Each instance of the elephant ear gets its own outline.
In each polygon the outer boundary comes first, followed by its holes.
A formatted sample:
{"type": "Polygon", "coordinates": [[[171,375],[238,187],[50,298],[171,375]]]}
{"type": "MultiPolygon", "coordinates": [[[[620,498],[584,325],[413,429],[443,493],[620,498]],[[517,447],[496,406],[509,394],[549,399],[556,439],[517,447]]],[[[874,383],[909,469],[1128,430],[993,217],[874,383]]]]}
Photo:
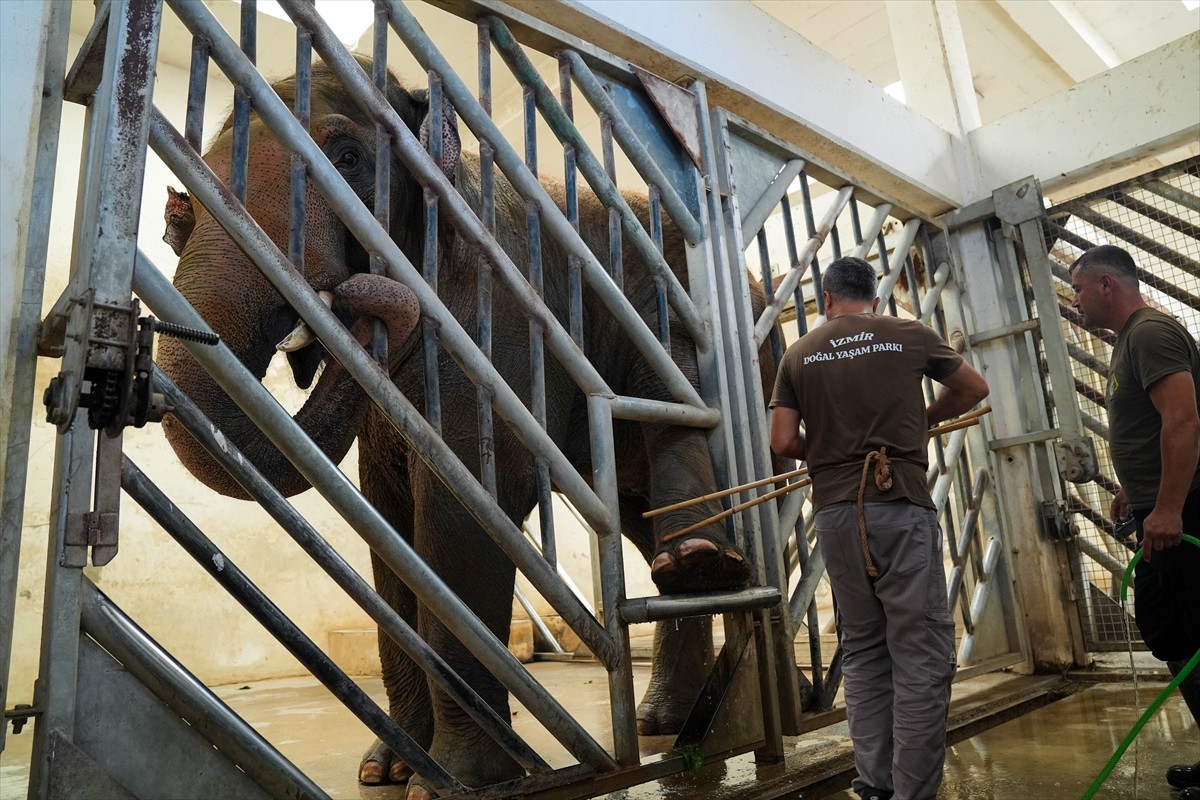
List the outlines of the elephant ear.
{"type": "MultiPolygon", "coordinates": [[[[449,180],[453,182],[454,174],[461,152],[461,141],[457,130],[456,117],[453,107],[449,100],[443,95],[442,101],[441,156],[438,166],[449,180]]],[[[428,108],[419,128],[419,137],[422,147],[428,151],[431,133],[432,111],[428,108]]],[[[413,93],[414,100],[428,106],[428,90],[419,90],[413,93]]]]}
{"type": "Polygon", "coordinates": [[[195,218],[189,194],[185,192],[178,191],[172,187],[167,186],[168,198],[164,212],[164,218],[166,225],[163,240],[170,245],[177,256],[181,254],[195,226],[195,218]]]}

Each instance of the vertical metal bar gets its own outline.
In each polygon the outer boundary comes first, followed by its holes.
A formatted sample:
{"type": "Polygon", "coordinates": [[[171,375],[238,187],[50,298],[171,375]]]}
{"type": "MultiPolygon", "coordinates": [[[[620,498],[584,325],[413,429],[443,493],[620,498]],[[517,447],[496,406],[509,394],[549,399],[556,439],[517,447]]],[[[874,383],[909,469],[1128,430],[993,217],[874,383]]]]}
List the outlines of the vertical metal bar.
{"type": "MultiPolygon", "coordinates": [[[[63,365],[81,377],[86,365],[112,370],[124,367],[128,354],[121,348],[91,343],[94,325],[116,340],[133,331],[130,301],[153,90],[153,71],[157,58],[162,5],[114,0],[109,4],[103,74],[87,112],[85,170],[78,195],[75,250],[72,257],[71,281],[74,292],[91,295],[106,310],[85,321],[89,330],[65,347],[63,365]]],[[[56,731],[70,740],[73,734],[79,634],[79,611],[82,563],[74,563],[66,550],[67,535],[79,531],[89,507],[94,437],[84,414],[67,410],[56,450],[51,542],[47,552],[47,572],[40,671],[35,702],[45,710],[36,727],[29,795],[47,796],[52,762],[50,735],[56,731]]]]}
{"type": "MultiPolygon", "coordinates": [[[[291,154],[290,193],[291,203],[288,248],[288,258],[299,272],[304,273],[307,180],[307,168],[302,158],[296,153],[291,154]]],[[[294,112],[297,120],[306,132],[310,129],[311,119],[311,33],[299,25],[296,29],[296,91],[294,112]]]]}
{"type": "MultiPolygon", "coordinates": [[[[754,327],[750,319],[744,267],[739,206],[730,154],[729,132],[723,110],[709,110],[705,85],[698,81],[692,87],[696,95],[704,164],[713,184],[707,193],[708,214],[712,220],[712,240],[717,269],[717,313],[713,320],[728,332],[754,327]],[[742,282],[737,291],[731,283],[734,279],[742,282]]],[[[766,437],[764,407],[757,354],[752,338],[729,336],[725,340],[729,405],[723,408],[726,423],[739,433],[734,439],[730,478],[744,483],[750,476],[771,474],[766,437]]],[[[800,710],[792,642],[788,640],[786,656],[777,649],[781,633],[786,639],[790,625],[780,625],[771,613],[754,612],[756,646],[758,650],[765,744],[758,756],[766,760],[781,760],[784,713],[790,721],[798,718],[800,710]],[[790,663],[790,672],[780,675],[780,667],[790,663]]],[[[772,510],[763,505],[743,517],[743,543],[758,585],[773,585],[786,592],[786,579],[772,510]]],[[[781,605],[778,614],[787,613],[781,605]]]]}
{"type": "MultiPolygon", "coordinates": [[[[773,269],[771,265],[768,242],[765,227],[760,229],[756,237],[760,262],[762,270],[762,286],[767,304],[772,304],[775,298],[773,269]]],[[[777,364],[781,361],[784,350],[780,331],[777,327],[773,326],[770,333],[770,338],[772,353],[777,364]]]]}
{"type": "MultiPolygon", "coordinates": [[[[552,490],[549,463],[539,455],[535,461],[537,487],[540,543],[543,556],[548,563],[557,565],[557,554],[552,490]]],[[[531,319],[529,325],[531,369],[531,409],[535,418],[544,429],[547,424],[547,410],[544,333],[539,322],[531,319]]],[[[536,203],[526,202],[527,231],[529,246],[529,279],[532,287],[544,301],[544,277],[542,257],[540,211],[536,203]]],[[[523,86],[523,110],[526,166],[534,176],[538,174],[536,103],[532,87],[523,86]]]]}
{"type": "MultiPolygon", "coordinates": [[[[623,291],[622,236],[622,221],[620,209],[610,207],[608,211],[609,221],[609,264],[610,274],[618,289],[623,291]]],[[[616,185],[616,171],[613,141],[613,119],[606,113],[601,113],[600,118],[602,151],[605,171],[611,181],[616,185]]]]}
{"type": "Polygon", "coordinates": [[[35,688],[34,705],[43,710],[35,726],[29,785],[29,797],[48,797],[54,755],[51,745],[51,734],[56,733],[71,741],[74,733],[80,633],[79,626],[83,574],[81,569],[65,565],[67,531],[72,524],[80,524],[89,507],[95,434],[87,428],[86,411],[79,411],[70,429],[58,437],[55,450],[54,487],[50,513],[51,538],[47,553],[46,581],[44,593],[39,674],[35,688]]]}
{"type": "MultiPolygon", "coordinates": [[[[494,497],[496,493],[494,430],[491,390],[482,383],[476,384],[479,434],[481,484],[494,497]]],[[[477,342],[480,350],[490,362],[492,356],[493,275],[490,262],[480,254],[477,264],[477,342]]],[[[479,142],[480,163],[481,220],[489,234],[494,237],[496,232],[495,209],[495,174],[494,151],[490,142],[484,139],[479,142]]],[[[485,17],[478,22],[479,103],[490,118],[492,106],[490,25],[485,17]]]]}
{"type": "MultiPolygon", "coordinates": [[[[906,252],[901,255],[902,259],[902,266],[909,285],[909,291],[913,313],[919,315],[922,304],[920,300],[920,290],[912,258],[910,252],[906,252]]],[[[932,277],[928,272],[929,265],[927,261],[927,276],[932,277]]]]}
{"type": "MultiPolygon", "coordinates": [[[[800,267],[794,223],[789,195],[785,193],[780,202],[786,244],[787,248],[789,269],[800,267]]],[[[805,298],[801,282],[797,281],[794,291],[794,303],[798,335],[803,336],[808,330],[805,298]]],[[[804,180],[803,174],[799,177],[804,180]]]]}
{"type": "MultiPolygon", "coordinates": [[[[568,255],[569,328],[572,338],[580,348],[584,348],[582,320],[582,286],[581,265],[576,257],[568,255]]],[[[575,230],[579,231],[579,210],[578,205],[576,152],[573,144],[564,141],[564,181],[566,196],[566,217],[575,230]]],[[[571,65],[564,55],[559,56],[560,101],[567,118],[573,121],[573,96],[571,80],[571,65]]]]}
{"type": "MultiPolygon", "coordinates": [[[[391,171],[392,163],[391,136],[384,124],[377,122],[375,126],[376,143],[374,215],[376,219],[385,230],[391,230],[391,171]]],[[[385,7],[376,5],[374,18],[372,49],[372,80],[384,97],[388,96],[387,40],[388,30],[388,13],[385,7]]],[[[382,365],[388,364],[388,344],[386,324],[377,318],[373,321],[372,352],[376,361],[382,365]]],[[[381,254],[372,251],[369,260],[371,275],[386,275],[386,263],[381,254]]]]}
{"type": "MultiPolygon", "coordinates": [[[[422,335],[425,387],[425,417],[440,437],[442,431],[439,360],[440,355],[437,337],[437,325],[430,316],[422,314],[422,335]]],[[[439,214],[438,197],[432,188],[426,186],[423,191],[425,215],[425,229],[422,270],[424,279],[435,294],[439,292],[439,214]]],[[[441,79],[435,72],[430,70],[428,87],[430,134],[427,145],[430,157],[436,163],[441,163],[443,137],[439,134],[444,124],[441,79]]]]}
{"type": "MultiPolygon", "coordinates": [[[[798,177],[801,186],[804,215],[808,237],[811,240],[816,234],[816,228],[810,192],[806,173],[802,171],[798,177]]],[[[811,263],[811,270],[814,296],[819,316],[824,316],[825,311],[821,277],[821,269],[818,254],[814,251],[811,263]]],[[[831,233],[837,230],[836,219],[831,228],[831,233]]]]}
{"type": "MultiPolygon", "coordinates": [[[[670,352],[670,323],[668,309],[668,302],[666,285],[662,278],[656,275],[654,279],[659,340],[667,351],[670,352]]],[[[649,184],[648,191],[650,222],[650,235],[655,246],[659,252],[663,252],[662,205],[661,192],[656,184],[649,184]]]]}
{"type": "Polygon", "coordinates": [[[189,75],[189,85],[185,127],[185,139],[192,148],[199,153],[201,147],[209,58],[209,43],[206,37],[193,35],[191,61],[189,75]]]}
{"type": "MultiPolygon", "coordinates": [[[[61,123],[66,57],[70,35],[70,4],[50,4],[38,12],[46,31],[44,59],[39,72],[42,92],[30,196],[20,200],[29,204],[22,276],[15,283],[21,294],[20,308],[14,310],[16,326],[15,348],[12,354],[12,385],[8,388],[11,407],[4,450],[0,454],[0,562],[0,710],[9,708],[13,620],[15,616],[29,456],[29,432],[31,428],[37,373],[37,343],[46,273],[47,256],[61,123]]],[[[0,751],[4,750],[8,724],[0,726],[0,751]]]]}
{"type": "MultiPolygon", "coordinates": [[[[248,161],[250,100],[248,92],[238,84],[234,93],[234,118],[232,142],[231,189],[238,200],[244,204],[246,197],[248,161]]],[[[240,37],[241,49],[252,64],[256,62],[256,0],[243,0],[241,5],[240,28],[240,37]]]]}
{"type": "MultiPolygon", "coordinates": [[[[877,237],[877,243],[879,254],[881,270],[881,274],[885,277],[889,275],[891,270],[886,244],[886,240],[881,229],[877,237]]],[[[892,316],[896,316],[896,308],[894,295],[889,294],[887,301],[887,310],[892,316]]]]}
{"type": "Polygon", "coordinates": [[[609,684],[615,759],[621,765],[627,767],[639,764],[639,751],[636,727],[636,712],[628,627],[618,610],[626,597],[619,516],[619,505],[611,410],[608,399],[592,394],[587,400],[592,458],[593,479],[598,496],[608,509],[610,522],[606,530],[595,531],[598,545],[604,608],[612,613],[605,613],[604,625],[617,647],[620,662],[609,673],[609,684]]]}
{"type": "Polygon", "coordinates": [[[863,243],[863,236],[862,229],[858,207],[858,201],[856,197],[851,201],[850,208],[850,212],[852,233],[856,248],[863,243]]]}

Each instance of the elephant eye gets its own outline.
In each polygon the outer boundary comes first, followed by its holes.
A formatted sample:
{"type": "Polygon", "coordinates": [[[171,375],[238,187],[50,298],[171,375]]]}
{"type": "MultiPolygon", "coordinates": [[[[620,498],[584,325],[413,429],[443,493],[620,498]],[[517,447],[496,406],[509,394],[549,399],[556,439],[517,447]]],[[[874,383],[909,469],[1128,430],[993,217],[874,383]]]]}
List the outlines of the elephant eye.
{"type": "Polygon", "coordinates": [[[339,168],[353,168],[357,166],[360,160],[359,155],[350,149],[341,153],[338,157],[335,166],[339,168]]]}

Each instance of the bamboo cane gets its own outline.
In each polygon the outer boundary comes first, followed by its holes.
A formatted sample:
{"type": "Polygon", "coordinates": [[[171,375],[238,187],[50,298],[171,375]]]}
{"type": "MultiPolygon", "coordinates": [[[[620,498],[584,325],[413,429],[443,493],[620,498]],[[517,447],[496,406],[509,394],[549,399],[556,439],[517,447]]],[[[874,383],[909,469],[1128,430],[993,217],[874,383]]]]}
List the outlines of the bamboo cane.
{"type": "MultiPolygon", "coordinates": [[[[663,541],[669,541],[708,525],[725,519],[742,510],[752,507],[779,496],[811,484],[812,478],[806,478],[726,510],[664,537],[663,541]]],[[[795,470],[699,497],[643,513],[643,518],[649,518],[669,511],[692,506],[710,499],[714,499],[807,473],[807,466],[795,470]]],[[[985,405],[977,409],[929,430],[927,434],[929,438],[979,424],[981,417],[992,410],[990,405],[985,405]]]]}
{"type": "MultiPolygon", "coordinates": [[[[810,471],[807,466],[773,476],[672,504],[645,512],[642,518],[651,518],[665,513],[762,486],[806,474],[810,471]]],[[[984,405],[978,409],[960,416],[954,420],[944,423],[928,431],[929,438],[973,425],[978,423],[978,418],[991,411],[991,405],[984,405]]]]}
{"type": "Polygon", "coordinates": [[[977,424],[982,416],[991,412],[992,408],[990,405],[986,404],[979,408],[936,426],[928,431],[928,437],[930,438],[977,424]]]}
{"type": "Polygon", "coordinates": [[[643,518],[651,518],[667,512],[699,504],[708,500],[720,498],[743,491],[774,483],[808,473],[808,467],[802,467],[797,469],[755,481],[680,502],[648,511],[643,513],[643,518]]]}
{"type": "Polygon", "coordinates": [[[812,482],[812,478],[805,478],[801,480],[748,501],[730,508],[685,528],[665,536],[662,541],[667,542],[715,522],[721,521],[734,514],[808,485],[812,482]]]}

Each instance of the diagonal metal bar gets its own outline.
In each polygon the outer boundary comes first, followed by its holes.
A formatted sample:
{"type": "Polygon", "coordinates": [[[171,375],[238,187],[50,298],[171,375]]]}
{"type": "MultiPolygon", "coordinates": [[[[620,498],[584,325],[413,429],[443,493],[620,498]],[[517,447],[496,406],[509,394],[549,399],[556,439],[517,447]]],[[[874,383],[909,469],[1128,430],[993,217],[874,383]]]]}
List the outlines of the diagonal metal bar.
{"type": "MultiPolygon", "coordinates": [[[[496,162],[521,196],[541,207],[544,226],[582,266],[589,286],[630,337],[634,345],[676,399],[701,408],[705,404],[627,299],[616,289],[607,272],[559,210],[537,178],[526,169],[521,156],[505,143],[504,137],[401,3],[390,0],[379,0],[388,4],[392,27],[423,66],[442,75],[445,91],[453,102],[460,118],[481,138],[494,143],[496,162]]],[[[529,315],[536,315],[546,328],[547,343],[561,363],[571,370],[567,361],[580,352],[556,318],[535,299],[537,295],[501,248],[487,235],[461,197],[422,152],[416,140],[370,83],[364,81],[356,62],[314,13],[291,0],[283,0],[283,5],[295,19],[314,26],[314,41],[323,58],[335,68],[349,90],[391,126],[397,152],[418,182],[434,188],[462,234],[483,249],[529,315]]],[[[708,339],[703,323],[694,314],[689,330],[699,347],[708,339]]],[[[580,365],[572,375],[588,395],[601,389],[582,380],[580,372],[589,369],[580,365]]],[[[682,292],[676,305],[682,319],[686,319],[690,299],[682,292]]]]}
{"type": "MultiPolygon", "coordinates": [[[[283,255],[267,238],[206,165],[181,140],[178,133],[156,111],[151,142],[156,151],[258,266],[294,308],[303,316],[325,345],[356,379],[380,409],[384,411],[426,463],[445,480],[448,487],[523,572],[583,638],[598,645],[597,658],[616,655],[596,621],[556,582],[552,568],[521,538],[519,531],[440,437],[397,388],[388,375],[367,355],[344,327],[327,310],[301,276],[289,267],[283,255]]],[[[550,452],[580,484],[582,479],[552,442],[550,452]]],[[[390,239],[368,215],[360,227],[392,244],[390,239]]],[[[538,438],[548,440],[548,436],[527,413],[521,422],[538,438]]],[[[324,158],[310,163],[314,176],[333,168],[324,158]]],[[[177,313],[200,319],[185,301],[177,313]]],[[[586,499],[596,497],[585,484],[580,494],[586,499]]],[[[495,375],[498,397],[500,387],[512,391],[495,375]]],[[[602,520],[608,513],[589,507],[602,520]]],[[[495,373],[484,358],[483,366],[495,373]]],[[[366,215],[359,202],[357,210],[366,215]]],[[[350,191],[342,180],[342,189],[350,191]]]]}
{"type": "Polygon", "coordinates": [[[136,678],[209,741],[225,752],[257,783],[273,796],[285,800],[328,799],[328,795],[299,770],[156,642],[88,579],[83,577],[80,608],[82,629],[115,658],[136,678]]]}
{"type": "Polygon", "coordinates": [[[791,184],[804,169],[806,161],[798,159],[792,159],[783,164],[779,171],[754,204],[744,215],[742,226],[742,240],[747,243],[758,234],[773,211],[779,206],[780,200],[784,198],[791,184]]]}
{"type": "MultiPolygon", "coordinates": [[[[664,281],[671,305],[700,349],[708,347],[708,332],[693,303],[619,190],[608,177],[602,164],[595,158],[583,137],[502,21],[491,17],[492,37],[501,55],[519,81],[533,88],[537,105],[551,129],[563,144],[574,148],[577,166],[606,207],[620,210],[623,229],[653,274],[664,281]]],[[[389,0],[393,6],[399,6],[398,0],[389,0]]],[[[393,16],[394,24],[399,21],[393,16]]]]}
{"type": "Polygon", "coordinates": [[[613,102],[591,69],[576,51],[566,50],[560,53],[560,58],[568,62],[571,68],[571,73],[586,98],[596,111],[608,115],[613,125],[613,134],[638,172],[647,183],[658,188],[661,201],[689,244],[698,244],[703,238],[703,233],[698,222],[624,116],[613,102]]]}
{"type": "MultiPolygon", "coordinates": [[[[806,242],[797,259],[786,274],[783,281],[776,287],[776,300],[764,310],[755,324],[754,334],[756,347],[761,345],[770,334],[786,302],[798,284],[803,274],[805,265],[813,258],[834,226],[838,217],[851,198],[855,190],[854,185],[847,185],[840,190],[811,238],[806,242]]],[[[797,314],[803,314],[803,310],[799,309],[797,314]]]]}
{"type": "Polygon", "coordinates": [[[875,208],[874,212],[865,229],[859,231],[860,242],[852,252],[854,256],[865,259],[873,247],[879,240],[883,225],[891,211],[892,207],[889,203],[883,203],[875,208]]]}
{"type": "Polygon", "coordinates": [[[412,629],[328,543],[319,533],[249,462],[211,423],[188,396],[180,391],[166,375],[160,371],[155,374],[155,389],[162,392],[174,415],[188,431],[238,482],[297,543],[372,619],[402,650],[486,732],[516,760],[532,772],[540,772],[548,768],[544,761],[516,735],[508,722],[504,720],[412,629]]]}
{"type": "MultiPolygon", "coordinates": [[[[593,493],[500,375],[480,352],[468,334],[442,304],[385,230],[376,223],[359,199],[263,78],[244,57],[202,3],[195,0],[169,0],[181,20],[194,32],[210,36],[214,59],[232,80],[254,87],[256,113],[285,145],[306,157],[312,179],[324,192],[331,205],[367,250],[384,254],[391,277],[404,283],[417,295],[424,315],[434,318],[439,326],[439,337],[477,383],[485,383],[495,390],[497,409],[531,451],[550,457],[556,483],[585,513],[603,519],[604,513],[593,493]]],[[[555,355],[586,393],[612,394],[592,365],[585,359],[520,273],[437,169],[352,56],[338,43],[336,54],[326,53],[332,34],[310,6],[314,18],[301,20],[312,27],[314,42],[328,61],[342,70],[341,78],[351,81],[359,96],[374,96],[400,154],[405,157],[410,169],[431,183],[445,184],[439,197],[443,205],[455,211],[461,222],[474,221],[475,231],[493,265],[520,277],[509,285],[522,300],[526,311],[538,317],[555,346],[555,355]]],[[[156,121],[156,147],[168,149],[180,178],[185,173],[213,175],[204,163],[173,143],[178,138],[169,123],[162,119],[156,121]]],[[[311,291],[295,297],[285,289],[280,290],[319,336],[321,320],[332,323],[335,318],[318,308],[311,291]]],[[[222,200],[215,204],[230,208],[236,205],[222,200]]],[[[689,392],[696,394],[680,375],[689,392]]],[[[694,405],[703,406],[697,395],[694,405]]]]}
{"type": "MultiPolygon", "coordinates": [[[[210,347],[189,345],[189,351],[227,393],[242,405],[250,417],[345,519],[350,519],[368,544],[487,669],[580,760],[609,771],[617,766],[610,756],[529,673],[396,532],[327,456],[307,437],[291,417],[224,346],[210,347]]],[[[140,256],[134,280],[137,293],[159,317],[205,331],[208,325],[144,256],[140,256]]],[[[425,421],[397,391],[399,411],[404,422],[415,426],[425,421]]],[[[594,618],[591,628],[583,628],[605,651],[605,656],[615,659],[607,650],[614,648],[605,631],[596,636],[594,618]]],[[[372,370],[378,367],[359,346],[354,358],[372,370]]],[[[572,606],[578,606],[578,600],[572,597],[572,606]]]]}
{"type": "MultiPolygon", "coordinates": [[[[921,227],[921,220],[914,218],[906,222],[892,252],[897,254],[901,264],[907,257],[908,251],[916,237],[921,227]]],[[[897,268],[883,278],[877,290],[877,297],[887,300],[891,298],[896,284],[904,273],[902,269],[897,268]]]]}
{"type": "Polygon", "coordinates": [[[442,767],[402,729],[306,635],[184,514],[170,500],[126,455],[121,466],[121,487],[214,579],[350,711],[411,767],[441,790],[463,788],[461,784],[442,767]]]}

